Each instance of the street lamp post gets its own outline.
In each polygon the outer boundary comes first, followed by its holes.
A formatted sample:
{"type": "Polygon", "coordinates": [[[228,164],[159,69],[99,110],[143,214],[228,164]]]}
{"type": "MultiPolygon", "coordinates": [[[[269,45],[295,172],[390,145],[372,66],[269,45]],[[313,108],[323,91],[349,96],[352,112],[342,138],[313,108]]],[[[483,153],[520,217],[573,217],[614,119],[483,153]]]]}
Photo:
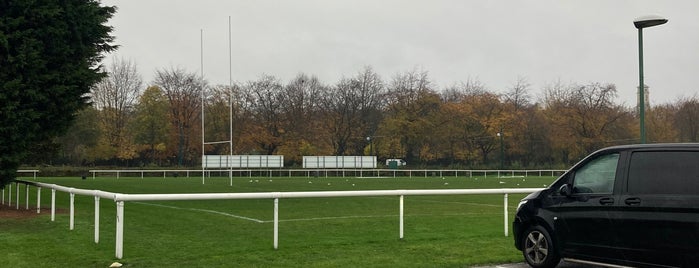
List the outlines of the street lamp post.
{"type": "Polygon", "coordinates": [[[370,144],[370,149],[369,153],[370,155],[374,155],[373,152],[373,143],[372,138],[373,137],[370,136],[366,137],[366,139],[370,144]]]}
{"type": "Polygon", "coordinates": [[[640,17],[634,20],[634,26],[638,29],[639,51],[639,109],[640,131],[640,143],[646,143],[645,122],[645,90],[643,70],[643,40],[642,29],[663,24],[667,22],[668,20],[662,17],[654,15],[640,17]]]}

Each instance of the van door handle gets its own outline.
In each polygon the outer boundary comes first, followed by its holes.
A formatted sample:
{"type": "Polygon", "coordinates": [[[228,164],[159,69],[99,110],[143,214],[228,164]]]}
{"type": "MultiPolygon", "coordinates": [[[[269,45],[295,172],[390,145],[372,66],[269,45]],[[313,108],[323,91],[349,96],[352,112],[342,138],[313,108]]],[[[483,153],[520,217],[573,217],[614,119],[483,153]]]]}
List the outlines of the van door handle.
{"type": "Polygon", "coordinates": [[[641,202],[640,198],[627,198],[625,201],[626,204],[629,205],[639,205],[641,202]]]}
{"type": "Polygon", "coordinates": [[[614,203],[614,199],[612,198],[601,198],[599,201],[600,204],[603,205],[609,205],[614,203]]]}

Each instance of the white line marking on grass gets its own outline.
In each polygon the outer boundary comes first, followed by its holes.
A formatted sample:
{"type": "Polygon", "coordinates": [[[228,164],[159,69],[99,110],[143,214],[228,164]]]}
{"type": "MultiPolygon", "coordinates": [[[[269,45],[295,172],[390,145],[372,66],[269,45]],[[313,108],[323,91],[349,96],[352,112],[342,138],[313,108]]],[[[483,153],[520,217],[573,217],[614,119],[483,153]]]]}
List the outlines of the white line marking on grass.
{"type": "MultiPolygon", "coordinates": [[[[470,205],[477,206],[498,207],[502,207],[502,205],[489,204],[481,203],[466,202],[450,201],[444,201],[425,199],[420,199],[416,202],[438,203],[451,204],[470,205]]],[[[381,197],[367,197],[369,198],[380,199],[389,200],[393,200],[393,198],[381,197]]]]}
{"type": "MultiPolygon", "coordinates": [[[[132,202],[139,204],[174,209],[209,213],[246,220],[258,223],[272,223],[274,220],[263,220],[246,217],[228,213],[212,210],[192,208],[188,208],[165,205],[153,203],[137,202],[132,202]]],[[[280,219],[279,222],[287,222],[310,221],[333,220],[351,219],[374,218],[391,218],[400,216],[395,214],[389,214],[387,215],[365,215],[347,216],[325,217],[299,218],[295,219],[280,219]]],[[[497,213],[482,213],[476,212],[474,213],[443,214],[406,214],[405,217],[413,217],[436,216],[467,216],[491,214],[499,214],[497,213]]]]}
{"type": "Polygon", "coordinates": [[[454,204],[470,205],[477,206],[497,207],[502,207],[502,205],[489,204],[479,203],[466,202],[450,201],[444,201],[432,200],[424,199],[418,201],[422,202],[435,203],[454,204]]]}
{"type": "Polygon", "coordinates": [[[178,207],[152,203],[138,202],[132,202],[135,203],[159,207],[175,209],[180,210],[184,210],[209,213],[221,215],[229,217],[251,221],[259,223],[264,223],[269,221],[265,221],[257,219],[246,217],[228,213],[212,210],[201,209],[191,208],[178,207]]]}
{"type": "MultiPolygon", "coordinates": [[[[280,219],[279,222],[309,221],[324,220],[350,219],[373,218],[392,218],[400,216],[396,214],[388,215],[367,215],[347,216],[325,217],[304,218],[290,219],[280,219]]],[[[408,217],[413,217],[436,216],[466,216],[483,215],[488,214],[499,215],[499,213],[458,213],[456,214],[407,214],[403,216],[408,217]]],[[[264,221],[265,223],[269,223],[274,221],[264,221]]]]}
{"type": "MultiPolygon", "coordinates": [[[[379,218],[394,217],[398,217],[398,215],[364,215],[362,216],[347,216],[325,217],[304,218],[292,219],[280,219],[279,222],[287,222],[302,221],[306,221],[327,220],[346,219],[367,218],[379,218]]],[[[263,221],[266,222],[274,222],[272,221],[263,221]]]]}
{"type": "MultiPolygon", "coordinates": [[[[279,222],[284,222],[307,221],[326,220],[349,219],[374,218],[392,218],[400,216],[395,214],[393,215],[374,215],[352,216],[348,216],[326,217],[304,218],[279,220],[279,222]]],[[[501,213],[458,213],[454,214],[407,214],[403,217],[416,217],[435,216],[439,217],[444,216],[468,216],[493,215],[498,215],[501,213]]],[[[267,223],[274,221],[263,221],[267,223]]]]}

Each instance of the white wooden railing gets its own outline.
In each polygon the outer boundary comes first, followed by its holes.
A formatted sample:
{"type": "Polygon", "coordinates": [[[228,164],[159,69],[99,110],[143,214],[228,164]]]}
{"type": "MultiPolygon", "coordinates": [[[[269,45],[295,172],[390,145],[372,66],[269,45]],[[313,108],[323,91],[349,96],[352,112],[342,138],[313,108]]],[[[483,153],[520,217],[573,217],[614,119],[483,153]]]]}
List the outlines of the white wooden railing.
{"type": "MultiPolygon", "coordinates": [[[[540,190],[540,188],[479,189],[414,190],[377,190],[355,191],[323,191],[301,192],[272,192],[250,193],[208,193],[186,194],[129,194],[115,193],[97,190],[86,190],[45,183],[19,180],[15,181],[18,197],[20,184],[25,184],[26,194],[26,209],[29,209],[29,185],[37,187],[37,213],[40,213],[41,195],[41,188],[47,188],[52,190],[51,201],[51,221],[55,221],[55,197],[56,191],[70,193],[69,226],[70,231],[74,229],[74,195],[94,196],[95,210],[94,239],[95,243],[99,243],[99,203],[101,198],[110,199],[116,202],[116,243],[115,256],[120,260],[123,256],[124,212],[125,202],[136,201],[211,200],[242,199],[274,199],[274,213],[273,244],[274,248],[278,249],[278,227],[279,223],[278,210],[279,199],[298,198],[350,197],[389,196],[399,196],[399,238],[403,240],[404,196],[425,195],[465,195],[504,194],[504,235],[509,236],[508,229],[509,224],[508,213],[508,194],[529,193],[540,190]]],[[[19,196],[17,202],[17,209],[19,209],[19,196]]],[[[3,205],[4,203],[4,188],[3,190],[3,205]]]]}
{"type": "Polygon", "coordinates": [[[135,170],[128,169],[124,170],[89,170],[92,175],[93,179],[100,175],[106,175],[118,178],[125,174],[130,174],[130,176],[139,176],[144,179],[146,174],[158,174],[165,178],[170,174],[170,177],[181,176],[185,177],[206,175],[210,177],[212,173],[227,174],[235,174],[241,177],[252,177],[254,173],[256,176],[277,177],[283,177],[304,176],[308,177],[317,176],[329,177],[330,176],[343,177],[348,176],[357,177],[409,177],[450,176],[454,177],[493,176],[501,177],[506,176],[557,176],[563,174],[566,170],[543,169],[539,170],[472,170],[450,169],[212,169],[178,170],[174,169],[160,170],[135,170]]]}
{"type": "MultiPolygon", "coordinates": [[[[17,170],[17,173],[21,174],[25,173],[29,173],[33,174],[33,178],[35,181],[37,177],[37,173],[41,172],[38,170],[17,170]]],[[[13,185],[9,184],[8,199],[8,206],[12,206],[12,186],[13,185]]],[[[16,191],[16,209],[19,209],[19,200],[20,196],[19,191],[19,187],[17,187],[16,191]]],[[[1,196],[0,203],[4,205],[5,203],[5,190],[3,187],[1,196]]],[[[28,198],[26,204],[26,209],[30,209],[28,207],[28,198]]],[[[27,199],[28,197],[28,191],[27,193],[27,199]]]]}
{"type": "Polygon", "coordinates": [[[40,171],[38,170],[17,170],[17,173],[21,174],[24,173],[29,173],[33,174],[33,178],[36,179],[37,175],[40,171]]]}

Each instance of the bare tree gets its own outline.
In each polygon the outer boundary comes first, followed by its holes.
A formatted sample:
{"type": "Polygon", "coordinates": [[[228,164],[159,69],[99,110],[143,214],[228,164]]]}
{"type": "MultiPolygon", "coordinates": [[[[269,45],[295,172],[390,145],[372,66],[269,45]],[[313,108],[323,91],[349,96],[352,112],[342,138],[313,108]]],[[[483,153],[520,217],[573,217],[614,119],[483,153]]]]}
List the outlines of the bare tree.
{"type": "Polygon", "coordinates": [[[528,81],[528,79],[520,76],[517,80],[512,86],[504,95],[504,101],[509,104],[513,106],[515,113],[521,109],[530,104],[531,98],[529,92],[531,85],[528,81]]]}
{"type": "Polygon", "coordinates": [[[320,100],[324,87],[320,82],[316,76],[311,76],[300,73],[285,86],[280,93],[282,97],[281,100],[281,110],[285,118],[287,125],[285,128],[288,129],[295,140],[306,139],[312,135],[316,128],[314,124],[317,120],[313,120],[319,112],[320,100]]]}
{"type": "Polygon", "coordinates": [[[353,93],[354,81],[351,79],[342,79],[332,90],[327,92],[324,96],[323,104],[327,113],[324,123],[326,129],[330,132],[329,138],[333,148],[333,154],[338,155],[345,155],[349,145],[350,141],[354,136],[358,136],[357,129],[361,128],[359,118],[359,113],[358,108],[352,97],[353,93]]]}
{"type": "Polygon", "coordinates": [[[546,160],[535,155],[546,155],[544,154],[536,154],[536,152],[545,152],[547,143],[543,141],[546,139],[546,126],[542,124],[542,117],[536,104],[532,104],[530,95],[531,85],[526,77],[519,76],[513,84],[501,97],[502,101],[505,105],[507,119],[503,126],[503,134],[507,134],[506,139],[504,139],[507,155],[514,159],[519,159],[520,163],[526,165],[534,161],[546,160]]]}
{"type": "Polygon", "coordinates": [[[388,89],[388,104],[392,107],[397,108],[410,106],[418,102],[422,95],[427,92],[433,92],[432,83],[428,77],[428,72],[424,71],[419,72],[415,70],[397,75],[393,79],[388,89]]]}
{"type": "Polygon", "coordinates": [[[381,78],[370,66],[367,66],[354,77],[357,85],[356,89],[358,97],[357,103],[360,110],[361,121],[366,126],[365,131],[363,136],[370,136],[375,133],[382,117],[381,115],[382,111],[386,104],[385,99],[386,95],[384,83],[381,78]]]}
{"type": "Polygon", "coordinates": [[[243,95],[245,99],[245,106],[250,113],[253,122],[246,131],[246,136],[261,149],[264,154],[274,154],[282,143],[285,132],[284,125],[285,125],[282,108],[282,85],[278,78],[268,75],[264,75],[257,80],[249,82],[243,87],[243,95]]]}
{"type": "Polygon", "coordinates": [[[100,111],[100,120],[102,129],[106,139],[106,143],[116,152],[116,156],[123,159],[129,159],[133,156],[130,144],[127,135],[127,125],[130,113],[132,112],[135,105],[142,90],[142,79],[137,70],[136,64],[129,60],[120,59],[114,58],[113,62],[109,67],[108,72],[108,76],[93,87],[91,96],[95,107],[100,111]]]}
{"type": "MultiPolygon", "coordinates": [[[[410,162],[418,160],[423,149],[426,144],[427,139],[432,138],[429,134],[434,125],[434,122],[431,117],[438,111],[441,104],[440,96],[432,89],[432,84],[426,71],[412,71],[396,75],[387,90],[387,118],[383,121],[384,129],[384,135],[394,137],[399,140],[401,154],[410,162]]],[[[391,153],[399,153],[395,147],[391,153]]]]}
{"type": "MultiPolygon", "coordinates": [[[[384,104],[385,89],[379,75],[374,72],[372,68],[367,66],[354,77],[341,79],[332,90],[324,94],[323,106],[327,114],[327,118],[324,122],[326,127],[330,132],[329,137],[336,155],[343,155],[347,154],[362,155],[367,143],[374,144],[373,138],[377,137],[376,133],[382,117],[382,108],[384,104]]],[[[375,151],[368,154],[375,154],[375,151]]]]}
{"type": "Polygon", "coordinates": [[[182,69],[171,69],[167,70],[157,70],[155,77],[154,84],[162,89],[170,104],[170,118],[172,127],[175,134],[177,147],[177,159],[178,165],[182,165],[185,158],[192,161],[198,154],[199,142],[197,138],[200,138],[201,132],[198,127],[201,122],[201,94],[206,86],[206,82],[197,74],[188,72],[182,69]]]}
{"type": "Polygon", "coordinates": [[[444,89],[441,94],[442,101],[446,102],[450,102],[457,103],[463,101],[466,96],[482,94],[487,92],[486,85],[477,79],[473,79],[469,78],[466,82],[460,82],[444,89]]]}

